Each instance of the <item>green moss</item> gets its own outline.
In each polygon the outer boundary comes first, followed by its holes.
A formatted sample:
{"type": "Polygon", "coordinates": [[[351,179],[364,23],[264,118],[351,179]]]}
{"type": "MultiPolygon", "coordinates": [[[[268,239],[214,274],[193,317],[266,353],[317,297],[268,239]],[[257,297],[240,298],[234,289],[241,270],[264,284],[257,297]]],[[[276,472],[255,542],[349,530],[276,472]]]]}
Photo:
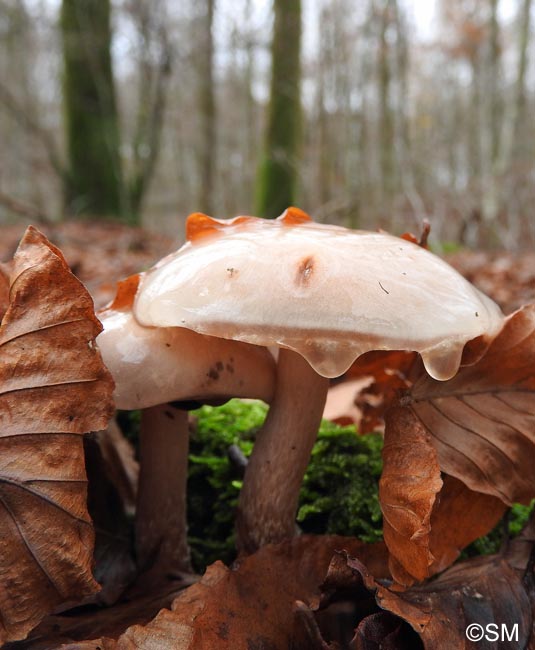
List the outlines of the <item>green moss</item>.
{"type": "MultiPolygon", "coordinates": [[[[189,461],[188,500],[189,539],[194,566],[199,571],[219,558],[229,564],[234,558],[234,516],[242,480],[242,470],[228,458],[229,446],[236,444],[246,457],[251,453],[256,433],[264,420],[268,408],[261,402],[232,400],[221,407],[205,406],[195,412],[197,424],[191,440],[189,461]]],[[[382,437],[375,434],[358,436],[354,427],[341,427],[323,420],[312,454],[310,463],[304,478],[297,517],[301,529],[307,533],[353,535],[368,543],[382,538],[382,519],[378,496],[378,484],[382,467],[382,437]]],[[[504,524],[500,523],[486,536],[475,541],[463,553],[462,558],[499,552],[504,536],[504,524]]],[[[535,503],[530,506],[514,505],[508,516],[507,527],[508,535],[512,537],[518,534],[527,521],[535,503]]],[[[136,445],[139,429],[139,412],[120,412],[120,423],[130,440],[136,445]]]]}
{"type": "Polygon", "coordinates": [[[320,430],[303,483],[297,519],[304,532],[339,534],[356,536],[364,541],[373,542],[382,538],[382,517],[378,496],[378,483],[382,468],[381,450],[382,446],[382,437],[376,434],[359,436],[354,427],[340,427],[324,420],[320,430]]]}
{"type": "MultiPolygon", "coordinates": [[[[198,570],[219,558],[228,563],[234,556],[234,516],[241,484],[241,470],[228,459],[228,448],[236,444],[246,456],[250,456],[256,431],[262,425],[267,409],[262,403],[233,400],[220,408],[205,406],[197,411],[197,430],[192,437],[188,489],[189,533],[194,564],[198,570]]],[[[381,538],[382,521],[377,492],[382,463],[381,458],[382,439],[379,435],[357,436],[354,427],[341,427],[323,421],[303,484],[298,515],[299,524],[305,533],[336,533],[356,536],[366,541],[374,541],[381,538]]]]}

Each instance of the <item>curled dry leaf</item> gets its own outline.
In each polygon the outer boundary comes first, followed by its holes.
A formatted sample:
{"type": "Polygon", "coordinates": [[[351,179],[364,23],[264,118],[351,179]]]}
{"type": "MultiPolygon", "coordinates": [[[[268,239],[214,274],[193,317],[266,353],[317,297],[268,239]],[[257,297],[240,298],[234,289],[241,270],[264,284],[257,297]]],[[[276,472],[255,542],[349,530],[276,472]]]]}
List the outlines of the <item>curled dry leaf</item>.
{"type": "MultiPolygon", "coordinates": [[[[384,468],[380,486],[380,498],[384,516],[385,541],[391,554],[390,567],[396,581],[406,586],[447,568],[470,542],[491,530],[503,514],[506,505],[517,501],[527,503],[535,496],[535,476],[532,470],[535,465],[535,309],[532,305],[509,317],[502,331],[478,361],[461,369],[456,377],[446,382],[438,382],[423,374],[400,401],[404,406],[393,407],[386,415],[384,468]],[[440,471],[449,475],[440,493],[440,471]]],[[[479,358],[481,351],[475,344],[465,356],[479,358]]]]}
{"type": "Polygon", "coordinates": [[[463,548],[492,529],[503,515],[506,506],[496,497],[472,491],[455,478],[441,474],[436,452],[431,442],[431,436],[419,422],[414,420],[405,408],[397,407],[388,412],[386,421],[385,442],[383,450],[383,471],[380,483],[379,495],[383,514],[384,538],[390,553],[389,567],[393,577],[399,585],[408,586],[445,569],[455,561],[463,548]]]}
{"type": "Polygon", "coordinates": [[[86,481],[81,433],[104,428],[112,413],[111,398],[113,383],[93,342],[102,328],[94,315],[92,301],[85,289],[69,270],[60,252],[33,228],[29,227],[16,253],[11,277],[10,302],[0,329],[0,641],[22,639],[46,613],[69,601],[78,600],[99,589],[91,574],[94,533],[86,507],[86,481]]]}
{"type": "Polygon", "coordinates": [[[528,503],[535,495],[535,359],[535,305],[530,305],[508,317],[501,332],[494,340],[483,357],[473,365],[462,368],[453,379],[443,382],[436,381],[427,376],[422,376],[402,401],[407,410],[407,417],[418,427],[423,426],[430,436],[442,471],[461,480],[472,490],[495,496],[509,505],[515,502],[528,503]]]}
{"type": "Polygon", "coordinates": [[[161,650],[249,650],[253,648],[285,649],[292,646],[299,650],[311,650],[310,644],[298,647],[291,645],[294,634],[295,601],[309,602],[319,594],[319,587],[335,549],[349,549],[385,576],[386,556],[383,544],[367,545],[352,538],[303,536],[286,543],[266,546],[253,555],[242,559],[236,569],[229,569],[219,562],[210,566],[200,582],[186,590],[174,602],[170,610],[162,610],[154,620],[145,627],[135,626],[127,630],[118,640],[117,650],[125,650],[157,648],[161,650]]]}
{"type": "Polygon", "coordinates": [[[503,516],[507,508],[502,501],[490,495],[472,491],[459,480],[447,475],[442,475],[443,487],[438,495],[431,514],[430,549],[433,560],[429,573],[431,575],[441,572],[452,564],[459,556],[461,551],[472,542],[492,530],[503,516]]]}
{"type": "Polygon", "coordinates": [[[387,415],[383,455],[383,472],[380,480],[379,495],[383,516],[383,531],[385,542],[391,554],[390,567],[393,577],[401,584],[411,584],[414,578],[421,581],[429,575],[429,568],[433,561],[429,545],[431,512],[437,495],[443,485],[435,450],[430,443],[430,436],[418,422],[414,422],[405,410],[399,407],[390,410],[387,415]]]}
{"type": "Polygon", "coordinates": [[[361,414],[360,419],[355,421],[360,433],[368,433],[383,428],[385,413],[401,392],[405,392],[411,387],[413,382],[423,371],[423,365],[419,356],[416,352],[397,351],[371,351],[360,356],[346,373],[345,378],[352,380],[359,380],[368,379],[367,385],[363,386],[359,391],[355,391],[354,401],[361,414]]]}
{"type": "Polygon", "coordinates": [[[9,303],[9,274],[6,266],[0,263],[0,323],[8,307],[9,303]]]}
{"type": "Polygon", "coordinates": [[[271,650],[285,650],[289,647],[299,650],[316,650],[313,625],[309,631],[300,614],[311,600],[319,598],[319,586],[325,575],[334,551],[343,548],[358,556],[384,578],[387,574],[387,555],[385,546],[381,543],[367,545],[355,539],[335,536],[316,537],[302,536],[291,541],[262,548],[255,554],[244,558],[231,570],[218,561],[209,567],[200,582],[191,586],[175,598],[170,609],[163,609],[148,625],[135,625],[129,628],[114,642],[106,629],[97,628],[102,638],[97,641],[82,641],[61,647],[71,650],[93,650],[101,641],[105,650],[214,650],[246,650],[265,648],[271,650]]]}
{"type": "Polygon", "coordinates": [[[400,593],[393,591],[378,581],[363,563],[343,553],[336,553],[331,563],[324,585],[320,607],[327,607],[341,592],[347,595],[352,592],[355,602],[366,600],[369,593],[374,594],[378,609],[370,614],[363,616],[356,630],[355,647],[359,650],[375,650],[377,634],[384,633],[388,642],[380,646],[397,650],[414,650],[419,647],[429,650],[455,649],[460,650],[476,647],[466,636],[466,628],[473,623],[483,627],[492,624],[500,631],[504,624],[513,635],[512,640],[501,643],[499,647],[512,650],[526,647],[531,632],[532,618],[529,594],[521,573],[513,569],[503,556],[494,556],[471,560],[452,567],[436,580],[400,593]]]}

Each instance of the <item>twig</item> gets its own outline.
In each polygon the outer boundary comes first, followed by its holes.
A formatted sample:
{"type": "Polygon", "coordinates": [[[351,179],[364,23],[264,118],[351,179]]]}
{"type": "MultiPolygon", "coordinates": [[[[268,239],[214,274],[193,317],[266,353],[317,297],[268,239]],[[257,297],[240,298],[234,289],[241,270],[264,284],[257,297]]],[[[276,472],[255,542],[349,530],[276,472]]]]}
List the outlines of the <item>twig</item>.
{"type": "Polygon", "coordinates": [[[12,212],[35,221],[42,222],[50,222],[53,220],[37,207],[24,203],[0,191],[0,205],[2,205],[12,212]]]}
{"type": "Polygon", "coordinates": [[[36,121],[32,118],[24,108],[16,99],[6,86],[0,83],[0,105],[25,129],[36,136],[41,142],[47,154],[50,164],[59,177],[64,181],[67,177],[67,171],[62,163],[55,144],[50,134],[36,121]]]}

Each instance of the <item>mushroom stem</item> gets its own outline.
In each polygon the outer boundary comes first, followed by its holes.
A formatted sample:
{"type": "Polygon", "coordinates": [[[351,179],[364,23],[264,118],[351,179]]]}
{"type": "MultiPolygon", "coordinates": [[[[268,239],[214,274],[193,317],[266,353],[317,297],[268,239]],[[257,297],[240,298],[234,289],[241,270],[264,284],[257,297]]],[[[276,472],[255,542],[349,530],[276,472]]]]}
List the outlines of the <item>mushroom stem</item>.
{"type": "Polygon", "coordinates": [[[136,549],[138,566],[156,577],[191,571],[189,547],[187,541],[186,492],[189,439],[188,418],[187,411],[180,410],[168,404],[162,404],[142,410],[140,438],[140,470],[136,516],[136,549]]]}
{"type": "Polygon", "coordinates": [[[329,380],[317,374],[302,356],[286,349],[281,349],[279,354],[275,395],[264,424],[258,433],[253,451],[249,459],[239,500],[237,516],[237,544],[240,552],[249,553],[268,543],[276,543],[294,536],[296,529],[295,518],[301,484],[318,431],[326,399],[329,380]]]}

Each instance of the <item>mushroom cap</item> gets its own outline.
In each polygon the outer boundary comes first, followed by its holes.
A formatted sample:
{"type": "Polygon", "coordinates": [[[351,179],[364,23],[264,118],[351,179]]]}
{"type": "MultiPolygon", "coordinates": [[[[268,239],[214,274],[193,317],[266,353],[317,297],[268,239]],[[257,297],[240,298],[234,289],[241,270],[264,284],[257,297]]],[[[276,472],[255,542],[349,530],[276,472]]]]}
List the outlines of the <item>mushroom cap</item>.
{"type": "Polygon", "coordinates": [[[128,280],[119,287],[118,297],[111,306],[98,313],[104,329],[96,339],[104,361],[115,381],[114,397],[117,409],[140,409],[172,401],[227,399],[234,397],[258,398],[270,402],[273,394],[275,381],[275,361],[267,349],[246,343],[207,336],[179,327],[144,327],[137,322],[132,313],[128,299],[123,300],[127,292],[132,297],[138,282],[127,288],[128,280]]]}
{"type": "Polygon", "coordinates": [[[502,325],[503,315],[497,305],[440,258],[412,242],[386,234],[351,230],[342,227],[313,223],[305,213],[292,207],[276,220],[241,217],[226,221],[215,220],[200,214],[191,215],[187,221],[188,243],[142,276],[135,301],[134,313],[139,322],[148,326],[181,326],[206,334],[262,345],[288,348],[301,354],[319,374],[332,378],[345,372],[357,357],[370,350],[405,349],[419,352],[430,375],[437,379],[449,379],[457,372],[465,343],[479,336],[493,337],[502,325]]]}

